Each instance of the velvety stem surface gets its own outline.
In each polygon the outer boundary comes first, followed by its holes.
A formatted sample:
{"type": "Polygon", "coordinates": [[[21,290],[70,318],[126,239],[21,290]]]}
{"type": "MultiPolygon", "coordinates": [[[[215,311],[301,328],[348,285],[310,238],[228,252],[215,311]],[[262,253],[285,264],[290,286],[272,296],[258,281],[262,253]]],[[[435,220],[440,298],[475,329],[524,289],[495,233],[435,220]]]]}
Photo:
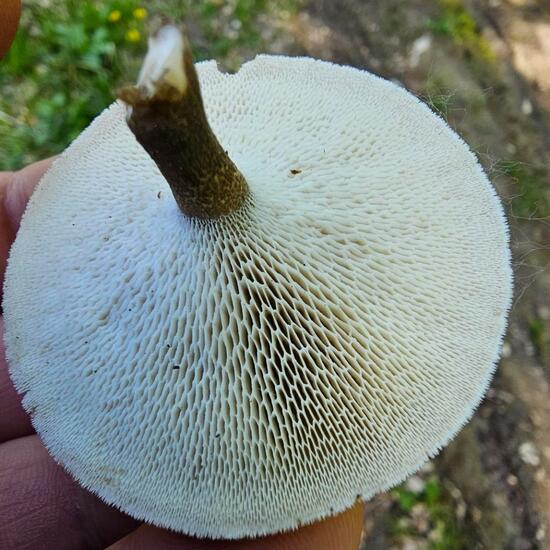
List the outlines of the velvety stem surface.
{"type": "Polygon", "coordinates": [[[162,28],[150,42],[149,49],[137,86],[123,88],[117,95],[129,106],[127,124],[140,143],[154,160],[171,187],[175,199],[183,213],[188,216],[205,219],[215,218],[231,213],[243,205],[249,192],[245,179],[219,143],[208,123],[189,44],[185,36],[176,28],[171,26],[162,28]]]}

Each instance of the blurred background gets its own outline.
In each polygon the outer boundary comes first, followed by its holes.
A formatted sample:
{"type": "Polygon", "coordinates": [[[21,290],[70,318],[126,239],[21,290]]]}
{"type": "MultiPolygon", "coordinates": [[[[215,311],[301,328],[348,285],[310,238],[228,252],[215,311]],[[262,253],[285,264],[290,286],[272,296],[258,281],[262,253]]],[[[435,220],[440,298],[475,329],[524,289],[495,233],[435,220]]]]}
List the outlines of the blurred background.
{"type": "Polygon", "coordinates": [[[148,32],[165,17],[186,22],[197,60],[216,58],[224,69],[232,72],[258,52],[310,56],[367,69],[407,87],[449,123],[473,148],[498,190],[509,216],[515,273],[515,297],[501,364],[487,396],[474,418],[440,456],[399,487],[372,500],[366,507],[364,549],[550,549],[550,31],[550,2],[546,0],[213,0],[192,2],[188,0],[114,0],[83,2],[79,0],[26,0],[21,25],[10,53],[0,64],[0,170],[15,169],[30,162],[62,151],[103,108],[113,101],[113,89],[135,79],[148,32]]]}

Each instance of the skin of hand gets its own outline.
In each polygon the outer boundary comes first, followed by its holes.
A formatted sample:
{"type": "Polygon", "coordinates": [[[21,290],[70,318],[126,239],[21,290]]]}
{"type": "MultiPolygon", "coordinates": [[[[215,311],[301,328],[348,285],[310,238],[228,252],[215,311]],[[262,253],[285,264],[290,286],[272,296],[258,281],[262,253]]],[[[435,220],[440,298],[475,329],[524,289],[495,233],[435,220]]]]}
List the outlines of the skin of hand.
{"type": "MultiPolygon", "coordinates": [[[[304,527],[298,530],[268,537],[235,541],[214,541],[197,539],[140,523],[103,502],[77,484],[48,454],[34,430],[9,377],[3,344],[0,348],[0,496],[0,548],[6,550],[43,548],[56,550],[108,548],[112,550],[146,549],[243,550],[356,550],[359,546],[363,520],[363,506],[359,504],[339,515],[304,527]]],[[[0,172],[0,278],[3,283],[9,249],[16,235],[26,204],[36,185],[53,160],[49,159],[31,165],[18,172],[0,172]]],[[[0,325],[3,334],[3,319],[0,325]]]]}
{"type": "Polygon", "coordinates": [[[20,0],[1,0],[0,11],[0,59],[6,54],[15,36],[21,12],[21,7],[20,0]]]}

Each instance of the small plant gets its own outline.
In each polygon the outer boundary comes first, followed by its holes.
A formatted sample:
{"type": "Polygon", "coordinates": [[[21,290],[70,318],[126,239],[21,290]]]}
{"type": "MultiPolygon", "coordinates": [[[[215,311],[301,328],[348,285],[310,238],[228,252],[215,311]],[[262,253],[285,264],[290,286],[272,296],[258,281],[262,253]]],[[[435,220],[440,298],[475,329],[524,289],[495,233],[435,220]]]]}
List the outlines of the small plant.
{"type": "Polygon", "coordinates": [[[502,160],[497,162],[493,169],[493,173],[504,175],[511,179],[516,190],[511,200],[512,213],[515,217],[524,218],[545,218],[550,216],[550,196],[544,181],[544,169],[535,167],[513,160],[502,160]]]}
{"type": "Polygon", "coordinates": [[[254,48],[262,40],[256,24],[256,15],[267,8],[267,0],[237,0],[231,3],[231,9],[220,10],[221,1],[213,1],[201,3],[197,10],[211,50],[211,58],[226,57],[236,45],[246,45],[254,48]],[[219,33],[220,26],[224,25],[229,28],[229,32],[219,33]]]}
{"type": "Polygon", "coordinates": [[[441,117],[446,120],[448,119],[449,113],[453,99],[454,93],[440,89],[430,91],[429,89],[422,98],[433,111],[441,117]]]}
{"type": "Polygon", "coordinates": [[[466,51],[470,56],[487,61],[494,61],[495,57],[493,52],[487,40],[482,36],[478,27],[472,16],[468,13],[460,0],[439,0],[443,12],[441,16],[428,22],[428,26],[433,32],[445,35],[450,36],[455,43],[466,51]]]}
{"type": "Polygon", "coordinates": [[[393,535],[397,537],[410,536],[419,536],[428,537],[430,550],[458,550],[464,547],[459,522],[455,512],[455,506],[452,498],[440,483],[437,477],[433,476],[426,481],[421,490],[412,490],[405,484],[397,488],[391,493],[395,503],[392,528],[393,535]]]}
{"type": "Polygon", "coordinates": [[[542,343],[544,332],[544,322],[540,319],[536,318],[531,321],[529,325],[529,331],[531,340],[539,352],[542,347],[542,343]]]}
{"type": "Polygon", "coordinates": [[[21,27],[11,50],[3,62],[0,83],[3,93],[0,99],[0,169],[11,169],[36,159],[58,153],[104,108],[113,100],[112,85],[123,81],[129,61],[144,44],[143,27],[148,14],[137,0],[113,0],[106,2],[92,3],[68,0],[54,7],[32,2],[25,7],[21,27]]]}
{"type": "Polygon", "coordinates": [[[536,353],[541,357],[543,364],[550,360],[550,321],[537,317],[532,319],[529,325],[529,331],[531,340],[536,349],[536,353]]]}

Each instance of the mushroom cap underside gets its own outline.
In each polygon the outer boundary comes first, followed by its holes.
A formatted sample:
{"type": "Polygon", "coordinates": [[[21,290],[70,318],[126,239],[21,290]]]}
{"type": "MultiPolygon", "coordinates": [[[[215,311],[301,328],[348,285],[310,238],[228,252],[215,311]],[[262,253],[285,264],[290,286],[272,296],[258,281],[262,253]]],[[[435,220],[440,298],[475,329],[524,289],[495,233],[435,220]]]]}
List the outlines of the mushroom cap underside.
{"type": "Polygon", "coordinates": [[[12,378],[46,446],[83,486],[137,518],[194,535],[223,538],[260,535],[290,529],[337,512],[402,480],[438,451],[469,418],[488,385],[499,352],[512,290],[507,228],[499,200],[471,151],[447,125],[406,90],[366,72],[309,59],[259,56],[233,75],[220,73],[213,62],[197,64],[208,119],[218,139],[247,180],[252,195],[245,208],[217,220],[199,221],[182,216],[162,175],[126,127],[122,104],[111,105],[71,146],[46,175],[32,197],[10,256],[5,287],[6,343],[12,378]]]}

